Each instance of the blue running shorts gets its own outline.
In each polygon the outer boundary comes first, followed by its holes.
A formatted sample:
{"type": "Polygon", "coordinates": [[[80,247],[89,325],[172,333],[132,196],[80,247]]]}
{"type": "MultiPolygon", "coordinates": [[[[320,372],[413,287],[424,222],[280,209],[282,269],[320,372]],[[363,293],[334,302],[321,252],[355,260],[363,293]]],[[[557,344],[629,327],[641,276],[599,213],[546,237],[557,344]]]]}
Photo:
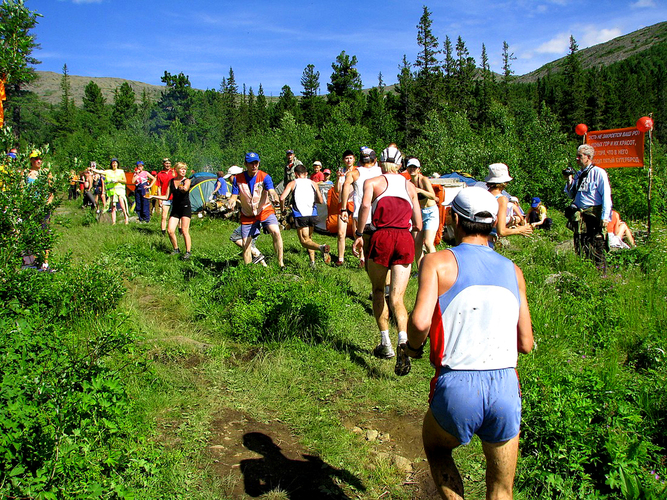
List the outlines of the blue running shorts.
{"type": "Polygon", "coordinates": [[[431,410],[436,420],[443,429],[454,436],[464,445],[469,443],[475,433],[485,442],[492,443],[503,442],[513,438],[519,433],[521,416],[521,399],[518,375],[514,368],[483,371],[452,370],[443,368],[436,382],[430,405],[431,410]]]}

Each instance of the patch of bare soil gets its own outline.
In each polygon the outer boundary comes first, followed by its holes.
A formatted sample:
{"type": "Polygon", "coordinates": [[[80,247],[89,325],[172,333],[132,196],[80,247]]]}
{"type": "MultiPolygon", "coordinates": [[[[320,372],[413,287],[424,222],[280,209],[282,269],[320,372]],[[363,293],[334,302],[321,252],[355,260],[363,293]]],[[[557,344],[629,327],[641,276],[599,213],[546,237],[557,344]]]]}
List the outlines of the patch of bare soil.
{"type": "Polygon", "coordinates": [[[419,414],[400,415],[393,413],[371,413],[363,415],[356,415],[344,422],[344,426],[370,443],[374,450],[375,459],[389,462],[401,472],[405,474],[404,487],[412,499],[419,500],[438,498],[438,494],[433,483],[423,447],[421,434],[423,415],[419,414]]]}
{"type": "MultiPolygon", "coordinates": [[[[226,409],[213,421],[210,438],[209,453],[213,461],[213,469],[220,478],[225,488],[224,494],[236,499],[257,497],[272,491],[280,491],[284,497],[293,500],[364,498],[365,488],[361,480],[346,470],[333,467],[305,450],[286,425],[275,419],[268,423],[260,422],[238,411],[226,409]]],[[[346,427],[370,444],[372,450],[369,459],[371,467],[381,462],[390,464],[405,475],[404,486],[409,497],[418,500],[423,500],[437,497],[421,442],[421,414],[408,416],[370,414],[359,416],[344,423],[346,427]]]]}
{"type": "Polygon", "coordinates": [[[281,491],[285,498],[292,500],[333,499],[347,499],[358,498],[358,492],[363,492],[364,487],[361,481],[348,471],[332,467],[316,456],[307,453],[287,427],[276,419],[268,423],[259,422],[238,411],[225,409],[212,424],[209,452],[214,462],[213,468],[228,490],[223,493],[236,499],[255,497],[274,491],[281,491]]]}

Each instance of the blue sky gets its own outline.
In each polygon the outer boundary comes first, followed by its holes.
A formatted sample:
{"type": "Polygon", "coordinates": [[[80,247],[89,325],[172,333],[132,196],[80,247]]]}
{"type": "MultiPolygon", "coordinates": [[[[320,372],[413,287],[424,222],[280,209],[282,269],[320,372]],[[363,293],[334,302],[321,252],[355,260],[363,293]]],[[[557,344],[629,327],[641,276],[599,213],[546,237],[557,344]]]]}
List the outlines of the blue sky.
{"type": "Polygon", "coordinates": [[[382,73],[385,84],[394,84],[404,53],[411,62],[417,57],[416,28],[425,3],[431,11],[434,33],[442,43],[447,34],[454,43],[459,35],[463,38],[470,53],[479,63],[482,44],[486,46],[492,70],[500,72],[503,41],[507,41],[516,58],[511,67],[519,76],[567,54],[570,34],[584,48],[662,21],[667,20],[667,0],[612,0],[604,1],[576,0],[470,0],[418,2],[407,0],[308,1],[224,0],[26,0],[27,7],[43,15],[34,31],[41,48],[33,54],[43,63],[35,67],[39,70],[61,72],[65,63],[71,75],[121,78],[159,85],[164,71],[189,75],[193,88],[217,88],[232,67],[239,87],[244,83],[256,92],[261,82],[266,95],[279,95],[283,85],[288,84],[296,95],[302,91],[300,80],[305,67],[312,63],[320,74],[320,94],[326,94],[333,60],[342,51],[356,56],[364,87],[377,86],[378,74],[382,73]]]}

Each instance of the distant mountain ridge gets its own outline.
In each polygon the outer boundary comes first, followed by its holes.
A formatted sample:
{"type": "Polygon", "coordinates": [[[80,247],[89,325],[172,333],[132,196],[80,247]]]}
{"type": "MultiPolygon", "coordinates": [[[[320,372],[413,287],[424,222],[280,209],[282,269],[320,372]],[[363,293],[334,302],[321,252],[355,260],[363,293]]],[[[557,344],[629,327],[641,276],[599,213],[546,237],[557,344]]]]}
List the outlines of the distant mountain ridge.
{"type": "MultiPolygon", "coordinates": [[[[587,69],[593,67],[607,66],[636,55],[659,43],[667,42],[667,20],[588,48],[577,51],[583,68],[587,69]]],[[[166,87],[148,84],[136,81],[110,77],[92,77],[69,75],[72,96],[77,106],[81,106],[85,87],[92,79],[99,87],[108,104],[113,103],[113,93],[123,82],[127,81],[134,91],[139,102],[144,89],[152,101],[157,100],[166,87]]],[[[58,104],[63,96],[60,86],[62,74],[48,71],[36,71],[39,78],[25,89],[36,94],[43,100],[51,104],[58,104]]],[[[529,73],[516,77],[514,81],[520,83],[527,83],[534,82],[550,73],[553,74],[562,71],[565,61],[564,57],[549,63],[529,73]]],[[[386,90],[391,91],[395,85],[387,85],[386,90]]]]}
{"type": "MultiPolygon", "coordinates": [[[[141,82],[110,77],[93,77],[79,76],[69,74],[71,95],[78,107],[82,106],[85,88],[91,80],[99,86],[108,104],[113,104],[114,90],[126,82],[131,86],[136,95],[137,102],[140,101],[144,89],[152,101],[157,100],[167,87],[148,84],[141,82]]],[[[24,89],[34,93],[49,104],[58,104],[62,98],[62,91],[60,86],[62,79],[62,74],[49,71],[36,71],[38,78],[24,89]]]]}
{"type": "MultiPolygon", "coordinates": [[[[648,49],[657,44],[667,42],[667,20],[641,29],[628,34],[620,36],[609,41],[579,50],[577,53],[583,69],[588,69],[594,67],[604,67],[636,55],[648,49]]],[[[561,72],[564,66],[566,57],[562,57],[524,75],[516,77],[514,81],[521,83],[529,83],[534,82],[550,73],[552,74],[561,72]]]]}

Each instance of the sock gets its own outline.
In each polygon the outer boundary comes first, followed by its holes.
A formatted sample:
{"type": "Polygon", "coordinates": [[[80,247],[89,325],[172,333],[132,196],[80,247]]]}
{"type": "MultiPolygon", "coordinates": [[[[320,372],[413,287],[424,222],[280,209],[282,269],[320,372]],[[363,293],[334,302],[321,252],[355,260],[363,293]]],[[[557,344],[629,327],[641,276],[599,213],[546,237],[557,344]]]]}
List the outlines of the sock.
{"type": "Polygon", "coordinates": [[[381,344],[383,345],[390,346],[391,344],[391,342],[389,336],[389,331],[387,330],[380,332],[381,336],[381,344]]]}
{"type": "Polygon", "coordinates": [[[407,342],[407,332],[403,331],[400,331],[398,335],[398,345],[403,344],[407,342]]]}

